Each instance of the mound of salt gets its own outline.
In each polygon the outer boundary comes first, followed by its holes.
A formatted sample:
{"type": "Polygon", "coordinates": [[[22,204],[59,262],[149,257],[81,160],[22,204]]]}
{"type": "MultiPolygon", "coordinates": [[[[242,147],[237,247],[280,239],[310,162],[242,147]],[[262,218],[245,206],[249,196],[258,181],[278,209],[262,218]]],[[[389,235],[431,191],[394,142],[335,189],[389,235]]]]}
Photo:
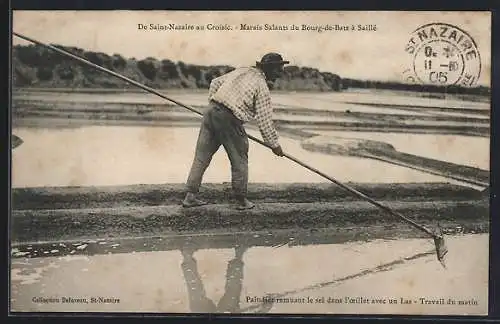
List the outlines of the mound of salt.
{"type": "Polygon", "coordinates": [[[379,152],[395,151],[395,148],[390,144],[384,142],[361,139],[332,136],[316,136],[305,140],[300,144],[303,148],[310,151],[336,155],[358,156],[365,152],[375,153],[379,152]]]}

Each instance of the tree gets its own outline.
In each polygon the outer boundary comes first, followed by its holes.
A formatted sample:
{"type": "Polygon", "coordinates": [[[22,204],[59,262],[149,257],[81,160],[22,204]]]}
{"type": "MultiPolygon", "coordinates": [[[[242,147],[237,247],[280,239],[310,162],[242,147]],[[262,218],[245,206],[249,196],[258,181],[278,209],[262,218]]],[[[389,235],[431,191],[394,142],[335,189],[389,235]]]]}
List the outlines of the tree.
{"type": "Polygon", "coordinates": [[[43,66],[37,68],[37,78],[42,81],[47,81],[52,79],[53,77],[53,72],[52,68],[43,66]]]}
{"type": "Polygon", "coordinates": [[[158,70],[156,66],[154,61],[148,58],[147,59],[141,60],[137,62],[137,66],[141,73],[147,78],[151,80],[154,80],[157,74],[158,70]]]}

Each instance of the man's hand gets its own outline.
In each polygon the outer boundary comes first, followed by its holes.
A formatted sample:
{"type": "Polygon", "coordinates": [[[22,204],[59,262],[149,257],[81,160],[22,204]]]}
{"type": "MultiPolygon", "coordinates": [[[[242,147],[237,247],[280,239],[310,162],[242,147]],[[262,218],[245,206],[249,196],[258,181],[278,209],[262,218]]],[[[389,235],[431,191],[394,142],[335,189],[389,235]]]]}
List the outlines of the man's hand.
{"type": "Polygon", "coordinates": [[[276,147],[272,148],[273,153],[276,155],[281,157],[284,156],[284,153],[280,145],[279,145],[276,147]]]}

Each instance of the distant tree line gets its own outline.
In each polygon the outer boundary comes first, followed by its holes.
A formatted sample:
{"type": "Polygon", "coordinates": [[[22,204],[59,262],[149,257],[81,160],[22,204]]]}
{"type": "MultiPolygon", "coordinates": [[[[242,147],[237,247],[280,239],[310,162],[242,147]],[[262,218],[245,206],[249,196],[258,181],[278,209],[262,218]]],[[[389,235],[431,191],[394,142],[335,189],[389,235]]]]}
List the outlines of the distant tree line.
{"type": "MultiPolygon", "coordinates": [[[[39,45],[13,46],[13,78],[14,86],[21,87],[31,86],[44,87],[93,87],[116,88],[129,87],[127,83],[95,69],[85,64],[39,45]]],[[[133,58],[125,58],[119,54],[109,55],[105,53],[88,51],[75,47],[69,47],[53,44],[52,45],[84,58],[95,64],[124,75],[129,78],[145,84],[159,88],[208,88],[212,79],[233,70],[233,66],[223,65],[205,66],[172,61],[168,59],[159,60],[151,57],[140,60],[133,58]]],[[[285,73],[274,85],[275,89],[288,90],[340,91],[350,88],[383,89],[446,93],[474,94],[487,95],[491,92],[488,87],[465,88],[456,86],[441,87],[437,86],[351,79],[341,77],[335,73],[323,72],[311,67],[300,67],[291,65],[285,67],[285,73]]]]}
{"type": "Polygon", "coordinates": [[[466,87],[455,85],[442,86],[422,84],[410,84],[394,82],[351,79],[347,78],[342,80],[342,85],[343,89],[352,88],[377,89],[386,90],[412,91],[423,92],[447,94],[465,94],[489,96],[491,92],[489,87],[482,86],[472,87],[466,87]]]}

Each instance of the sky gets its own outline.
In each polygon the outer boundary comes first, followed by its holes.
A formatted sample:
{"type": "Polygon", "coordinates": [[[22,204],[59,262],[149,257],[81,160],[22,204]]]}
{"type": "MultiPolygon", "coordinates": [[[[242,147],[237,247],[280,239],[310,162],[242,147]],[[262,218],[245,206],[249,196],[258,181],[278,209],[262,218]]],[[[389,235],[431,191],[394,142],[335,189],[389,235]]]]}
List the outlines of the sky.
{"type": "MultiPolygon", "coordinates": [[[[115,10],[111,11],[13,11],[13,31],[45,43],[79,47],[86,50],[102,52],[112,55],[116,53],[126,57],[140,59],[151,57],[194,64],[245,66],[253,65],[266,52],[279,52],[294,65],[318,68],[321,72],[333,72],[344,78],[354,78],[387,81],[401,81],[405,70],[412,64],[404,49],[412,32],[420,26],[436,22],[453,24],[466,31],[477,43],[482,65],[481,74],[478,85],[490,85],[491,17],[490,12],[423,12],[315,11],[289,11],[285,12],[255,11],[128,11],[115,10]],[[302,30],[302,24],[310,26],[327,24],[331,26],[341,25],[368,26],[366,31],[328,31],[302,30]],[[205,30],[164,30],[138,29],[139,24],[167,25],[171,23],[181,25],[188,24],[205,26],[205,30]],[[240,24],[257,25],[298,26],[300,30],[260,30],[254,31],[240,30],[240,24]],[[221,25],[228,24],[234,30],[207,30],[207,24],[221,25]]],[[[13,45],[29,43],[13,35],[13,45]]]]}

